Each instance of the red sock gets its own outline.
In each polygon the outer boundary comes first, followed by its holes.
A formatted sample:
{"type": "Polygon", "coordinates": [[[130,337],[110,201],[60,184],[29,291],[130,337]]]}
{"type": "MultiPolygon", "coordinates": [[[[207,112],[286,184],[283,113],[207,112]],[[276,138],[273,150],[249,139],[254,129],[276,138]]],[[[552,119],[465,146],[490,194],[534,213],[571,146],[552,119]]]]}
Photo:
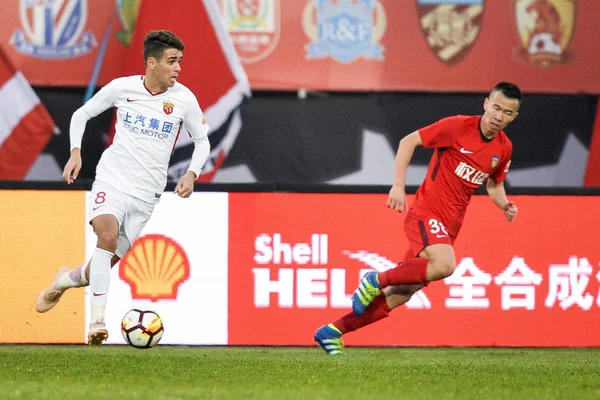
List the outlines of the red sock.
{"type": "Polygon", "coordinates": [[[358,316],[351,312],[345,315],[341,318],[333,322],[333,325],[343,334],[356,330],[365,326],[371,324],[388,316],[390,310],[387,304],[384,293],[380,293],[371,303],[362,315],[358,316]]]}
{"type": "Polygon", "coordinates": [[[426,275],[428,259],[424,258],[414,258],[398,264],[398,266],[394,268],[378,274],[377,277],[382,288],[392,285],[411,284],[422,284],[427,282],[426,275]]]}

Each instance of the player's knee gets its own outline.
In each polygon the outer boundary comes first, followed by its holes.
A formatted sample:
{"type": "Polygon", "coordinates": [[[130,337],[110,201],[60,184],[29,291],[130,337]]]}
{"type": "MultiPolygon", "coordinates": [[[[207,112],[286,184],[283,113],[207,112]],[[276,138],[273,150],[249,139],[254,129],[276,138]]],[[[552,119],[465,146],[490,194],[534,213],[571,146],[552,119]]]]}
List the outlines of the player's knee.
{"type": "Polygon", "coordinates": [[[98,232],[97,234],[98,238],[98,242],[97,247],[102,249],[113,253],[116,249],[117,245],[118,234],[116,235],[111,232],[98,232]]]}
{"type": "Polygon", "coordinates": [[[430,260],[431,270],[432,274],[430,280],[439,280],[443,279],[452,275],[456,267],[455,262],[452,258],[452,260],[448,259],[449,260],[430,260]]]}

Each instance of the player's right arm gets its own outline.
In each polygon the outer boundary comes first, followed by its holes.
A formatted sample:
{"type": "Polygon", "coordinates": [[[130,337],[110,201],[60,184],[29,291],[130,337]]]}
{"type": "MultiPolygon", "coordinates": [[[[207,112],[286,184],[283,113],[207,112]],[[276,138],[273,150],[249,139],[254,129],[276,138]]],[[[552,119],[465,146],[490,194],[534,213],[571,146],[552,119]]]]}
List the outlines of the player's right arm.
{"type": "Polygon", "coordinates": [[[387,206],[399,212],[408,211],[406,200],[405,187],[407,169],[416,147],[421,146],[428,148],[441,148],[451,146],[454,141],[454,133],[453,124],[457,118],[449,117],[440,120],[430,125],[420,129],[408,135],[401,140],[396,157],[394,172],[394,183],[390,191],[387,206]]]}
{"type": "Polygon", "coordinates": [[[389,194],[387,205],[388,207],[397,211],[402,212],[407,210],[405,187],[407,169],[413,155],[414,151],[417,146],[422,146],[423,144],[419,131],[416,131],[404,137],[400,142],[395,160],[394,173],[394,182],[389,194]]]}
{"type": "Polygon", "coordinates": [[[98,115],[109,108],[114,106],[117,91],[115,87],[114,80],[104,87],[95,95],[81,107],[73,113],[70,125],[70,135],[71,155],[63,171],[63,179],[69,184],[73,183],[80,171],[82,165],[81,152],[81,143],[87,122],[92,118],[98,115]]]}

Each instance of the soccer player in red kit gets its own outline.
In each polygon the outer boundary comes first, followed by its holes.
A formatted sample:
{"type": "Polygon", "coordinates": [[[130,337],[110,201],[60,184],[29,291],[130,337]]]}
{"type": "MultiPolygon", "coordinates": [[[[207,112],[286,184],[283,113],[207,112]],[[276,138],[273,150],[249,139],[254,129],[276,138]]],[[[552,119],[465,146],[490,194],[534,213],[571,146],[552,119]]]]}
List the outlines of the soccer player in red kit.
{"type": "Polygon", "coordinates": [[[510,223],[517,214],[517,206],[507,199],[503,183],[509,170],[512,154],[512,143],[502,130],[517,117],[521,101],[521,90],[512,83],[502,82],[496,85],[484,101],[484,112],[482,116],[455,116],[446,118],[412,133],[401,139],[395,162],[394,180],[387,203],[388,207],[399,212],[407,212],[404,222],[404,229],[410,245],[409,249],[403,260],[394,268],[381,273],[373,271],[364,275],[352,298],[352,312],[333,322],[319,328],[313,338],[329,355],[343,354],[342,335],[387,317],[390,311],[408,301],[412,295],[432,281],[444,279],[452,274],[456,266],[453,244],[460,230],[471,196],[479,186],[485,183],[490,197],[510,223]],[[414,201],[410,208],[406,204],[405,181],[407,168],[417,145],[435,149],[424,181],[416,193],[414,201]]]}

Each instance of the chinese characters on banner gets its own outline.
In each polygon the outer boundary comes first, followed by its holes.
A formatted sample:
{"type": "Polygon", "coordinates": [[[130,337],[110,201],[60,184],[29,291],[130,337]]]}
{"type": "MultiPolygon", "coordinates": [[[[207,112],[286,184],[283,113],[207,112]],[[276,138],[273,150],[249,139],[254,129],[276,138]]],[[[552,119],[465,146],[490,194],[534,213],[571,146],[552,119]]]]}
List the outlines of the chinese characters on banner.
{"type": "MultiPolygon", "coordinates": [[[[444,283],[449,286],[449,293],[445,303],[447,309],[490,309],[490,303],[486,295],[486,288],[494,284],[500,287],[501,295],[500,305],[502,310],[517,309],[536,310],[536,289],[544,280],[543,275],[547,275],[547,293],[543,306],[551,308],[557,304],[564,310],[577,305],[584,310],[589,310],[593,302],[593,296],[586,292],[593,270],[592,266],[587,258],[570,257],[566,264],[556,264],[550,265],[546,274],[540,274],[531,269],[522,257],[514,257],[506,269],[494,277],[490,273],[480,270],[470,256],[461,260],[452,276],[445,279],[444,283]]],[[[600,293],[597,297],[597,303],[600,307],[600,293]]],[[[600,282],[600,269],[596,277],[600,282]]]]}
{"type": "MultiPolygon", "coordinates": [[[[487,196],[474,196],[456,245],[457,267],[453,275],[442,281],[434,282],[414,296],[405,306],[393,311],[387,319],[348,335],[347,345],[598,346],[600,339],[595,333],[600,326],[600,251],[596,245],[600,219],[594,211],[596,200],[592,197],[547,197],[517,196],[511,199],[519,206],[520,214],[513,223],[508,223],[487,196]],[[555,211],[570,209],[568,219],[555,211]]],[[[382,271],[394,267],[408,247],[402,229],[403,216],[386,208],[386,195],[292,194],[230,194],[229,263],[229,344],[310,344],[315,329],[350,311],[350,297],[363,273],[371,270],[382,271]],[[250,332],[242,327],[249,325],[254,327],[250,332]]]]}

